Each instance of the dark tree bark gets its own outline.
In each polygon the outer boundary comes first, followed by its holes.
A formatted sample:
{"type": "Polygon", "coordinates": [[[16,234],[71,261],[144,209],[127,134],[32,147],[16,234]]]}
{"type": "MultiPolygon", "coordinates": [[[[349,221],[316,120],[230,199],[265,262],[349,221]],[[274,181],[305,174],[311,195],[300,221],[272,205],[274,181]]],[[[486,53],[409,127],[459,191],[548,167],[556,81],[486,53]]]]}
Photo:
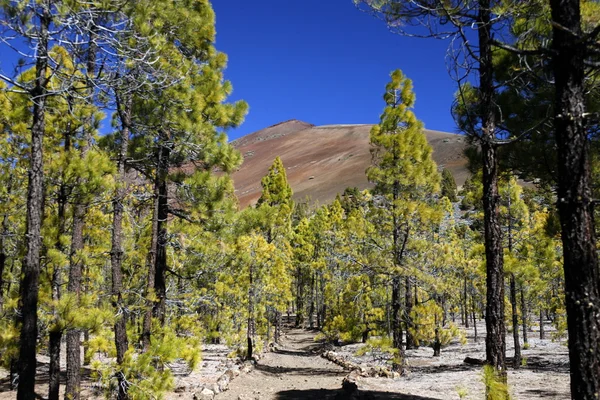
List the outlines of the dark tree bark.
{"type": "MultiPolygon", "coordinates": [[[[150,345],[153,307],[154,303],[150,299],[150,295],[154,290],[156,269],[155,269],[158,235],[158,215],[159,203],[158,196],[155,194],[153,205],[153,209],[151,233],[151,240],[149,252],[147,258],[148,272],[146,286],[146,310],[144,315],[141,339],[143,351],[147,351],[150,345]]],[[[154,192],[158,194],[158,179],[155,178],[154,188],[154,192]]]]}
{"type": "MultiPolygon", "coordinates": [[[[126,99],[124,104],[117,96],[117,109],[122,126],[121,133],[120,146],[117,163],[117,182],[118,184],[113,202],[113,215],[111,253],[112,285],[112,304],[115,310],[117,317],[114,328],[115,332],[116,357],[119,367],[123,362],[125,353],[128,347],[128,341],[126,329],[127,314],[123,303],[122,284],[122,263],[123,259],[122,236],[123,203],[127,192],[126,183],[126,161],[131,122],[131,108],[132,104],[130,98],[126,99]]],[[[118,387],[118,399],[123,400],[128,399],[126,378],[121,370],[117,371],[118,387]]]]}
{"type": "Polygon", "coordinates": [[[462,308],[461,312],[465,328],[469,329],[469,320],[468,301],[467,282],[467,278],[466,275],[463,281],[463,297],[462,308]]]}
{"type": "Polygon", "coordinates": [[[498,167],[497,146],[495,142],[495,117],[492,49],[491,44],[491,0],[479,0],[479,7],[478,35],[479,43],[479,60],[481,124],[482,128],[481,147],[483,162],[483,196],[484,218],[484,234],[486,254],[486,286],[487,290],[486,303],[486,359],[487,363],[497,369],[501,375],[505,377],[506,330],[504,320],[504,275],[503,254],[499,216],[498,167]]]}
{"type": "Polygon", "coordinates": [[[45,2],[41,9],[35,73],[35,85],[30,95],[33,101],[33,121],[31,129],[30,166],[28,173],[27,217],[25,238],[26,248],[26,254],[23,260],[20,291],[21,299],[21,316],[20,349],[18,365],[19,381],[17,396],[17,400],[31,400],[35,399],[36,349],[38,330],[37,324],[38,320],[37,312],[38,306],[40,264],[42,209],[44,180],[43,167],[43,139],[45,132],[45,121],[47,86],[49,30],[51,19],[49,5],[45,2]]]}
{"type": "Polygon", "coordinates": [[[528,346],[528,340],[527,331],[528,327],[527,312],[527,308],[525,296],[525,289],[523,284],[521,284],[520,287],[521,312],[522,328],[522,332],[524,346],[528,346]]]}
{"type": "Polygon", "coordinates": [[[558,177],[557,202],[562,231],[565,283],[565,297],[567,316],[571,385],[571,398],[576,399],[597,399],[600,392],[600,282],[594,225],[592,193],[590,187],[590,171],[589,146],[586,129],[585,112],[584,62],[587,44],[582,35],[580,1],[576,0],[550,0],[553,25],[553,64],[556,92],[554,123],[558,156],[558,177]]]}
{"type": "Polygon", "coordinates": [[[414,303],[413,292],[413,287],[411,279],[408,275],[405,279],[405,307],[406,329],[406,349],[413,349],[416,347],[414,338],[411,330],[414,329],[414,325],[412,321],[411,314],[414,303]]]}
{"type": "Polygon", "coordinates": [[[510,300],[512,312],[512,326],[513,330],[514,350],[513,367],[516,369],[520,368],[521,362],[521,350],[519,338],[519,324],[518,315],[516,285],[515,278],[514,274],[510,274],[510,300]]]}
{"type": "Polygon", "coordinates": [[[157,169],[156,173],[157,185],[158,212],[157,229],[157,247],[155,263],[155,284],[154,288],[157,300],[154,306],[153,315],[164,325],[166,312],[166,282],[167,260],[168,230],[168,215],[169,211],[168,202],[168,177],[170,160],[170,156],[172,149],[172,144],[166,131],[161,131],[159,141],[159,146],[157,156],[157,169]]]}
{"type": "Polygon", "coordinates": [[[304,287],[305,285],[303,277],[304,276],[302,268],[298,266],[297,271],[297,281],[296,304],[296,314],[295,327],[303,326],[304,322],[304,287]]]}
{"type": "MultiPolygon", "coordinates": [[[[79,301],[81,291],[83,268],[83,261],[79,254],[84,248],[84,243],[83,232],[88,205],[82,195],[75,197],[73,209],[72,234],[71,247],[69,259],[70,263],[69,276],[69,280],[67,289],[70,293],[74,293],[79,301]]],[[[74,400],[80,399],[81,363],[81,330],[77,328],[67,330],[66,339],[67,365],[65,397],[74,400]]],[[[93,88],[92,77],[95,73],[96,47],[94,39],[96,31],[92,30],[89,35],[89,47],[87,50],[87,83],[90,88],[93,88]]],[[[85,130],[84,144],[81,148],[80,153],[82,160],[86,157],[92,137],[93,131],[93,120],[89,120],[89,125],[85,130]]],[[[76,185],[80,186],[83,182],[78,178],[76,185]]],[[[93,89],[88,89],[91,96],[93,93],[93,89]]]]}
{"type": "Polygon", "coordinates": [[[254,317],[254,298],[253,275],[253,268],[252,263],[249,267],[249,277],[248,300],[248,309],[247,332],[247,360],[252,359],[253,353],[253,346],[254,324],[255,324],[254,317]]]}
{"type": "Polygon", "coordinates": [[[540,340],[544,340],[545,338],[544,324],[543,313],[543,308],[540,308],[539,317],[540,335],[540,340]]]}
{"type": "MultiPolygon", "coordinates": [[[[0,315],[3,310],[3,305],[4,287],[5,283],[3,277],[8,257],[5,240],[9,232],[8,224],[9,220],[7,211],[2,218],[1,230],[0,235],[0,315]]],[[[7,187],[6,185],[7,200],[12,193],[13,175],[11,174],[8,178],[7,187]]]]}
{"type": "Polygon", "coordinates": [[[471,297],[472,313],[472,320],[474,331],[474,342],[477,343],[478,341],[477,318],[476,320],[476,304],[474,296],[471,297]]]}
{"type": "MultiPolygon", "coordinates": [[[[48,396],[49,400],[59,400],[60,378],[60,345],[63,333],[60,328],[54,328],[49,333],[49,355],[50,359],[49,370],[49,387],[48,396]]],[[[55,246],[58,251],[64,253],[65,249],[61,241],[62,237],[66,231],[66,210],[68,198],[68,188],[65,182],[65,177],[63,176],[58,192],[57,201],[57,220],[58,226],[55,246]]],[[[54,268],[52,278],[52,296],[54,301],[60,300],[60,290],[62,283],[61,268],[58,266],[54,268]]],[[[69,152],[71,148],[71,138],[73,133],[70,124],[64,133],[64,149],[65,153],[69,152]]],[[[54,310],[54,324],[59,323],[58,319],[57,310],[54,310]]],[[[68,98],[69,111],[72,112],[72,99],[68,98]]]]}

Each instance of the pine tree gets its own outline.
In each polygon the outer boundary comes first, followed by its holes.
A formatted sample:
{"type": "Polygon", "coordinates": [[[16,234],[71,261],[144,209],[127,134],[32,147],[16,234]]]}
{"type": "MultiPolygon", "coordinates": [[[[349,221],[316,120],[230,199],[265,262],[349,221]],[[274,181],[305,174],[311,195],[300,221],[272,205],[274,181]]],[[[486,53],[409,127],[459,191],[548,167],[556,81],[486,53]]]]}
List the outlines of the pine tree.
{"type": "MultiPolygon", "coordinates": [[[[440,178],[436,166],[431,157],[432,150],[422,132],[423,126],[416,118],[412,110],[416,98],[412,90],[412,82],[398,69],[391,74],[391,81],[387,84],[384,99],[386,105],[379,124],[373,127],[370,137],[372,148],[373,164],[367,171],[368,180],[375,183],[375,192],[382,195],[382,204],[389,219],[387,223],[392,235],[391,252],[392,256],[390,272],[392,279],[392,326],[394,347],[402,352],[401,304],[400,295],[402,276],[405,281],[405,303],[403,315],[410,315],[413,302],[412,277],[406,274],[405,250],[414,231],[419,229],[417,221],[421,218],[427,219],[427,214],[431,212],[429,202],[432,195],[438,191],[440,178]]],[[[407,348],[414,345],[409,334],[407,334],[407,348]]],[[[406,327],[411,327],[411,322],[408,318],[406,327]]]]}

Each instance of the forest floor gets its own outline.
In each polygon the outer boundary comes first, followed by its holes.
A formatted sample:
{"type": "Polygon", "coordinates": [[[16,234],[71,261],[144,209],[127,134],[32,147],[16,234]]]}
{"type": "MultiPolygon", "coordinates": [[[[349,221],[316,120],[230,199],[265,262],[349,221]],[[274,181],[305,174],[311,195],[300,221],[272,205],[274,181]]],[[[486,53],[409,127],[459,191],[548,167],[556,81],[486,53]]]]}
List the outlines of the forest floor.
{"type": "MultiPolygon", "coordinates": [[[[263,354],[253,368],[248,368],[248,364],[239,364],[226,357],[230,350],[225,345],[205,345],[201,368],[191,373],[181,366],[173,365],[176,390],[166,395],[167,400],[183,399],[204,398],[199,393],[203,387],[211,388],[227,369],[235,372],[235,376],[228,386],[228,390],[217,394],[214,398],[218,400],[244,400],[343,399],[347,398],[342,390],[342,381],[349,372],[320,356],[324,350],[334,350],[337,357],[366,368],[386,365],[389,358],[386,354],[374,351],[358,357],[355,352],[364,344],[354,344],[332,347],[315,341],[316,332],[300,329],[286,328],[280,344],[274,351],[263,354]]],[[[457,341],[444,348],[440,357],[433,357],[433,349],[426,347],[407,351],[409,372],[404,376],[394,378],[376,377],[360,377],[357,382],[361,399],[435,400],[458,399],[483,399],[482,366],[465,364],[463,360],[467,357],[485,359],[485,338],[484,325],[482,320],[478,324],[479,340],[475,342],[473,329],[466,329],[467,344],[462,345],[457,341]]],[[[569,399],[569,380],[568,351],[564,341],[541,340],[537,338],[537,332],[529,332],[529,348],[522,351],[525,362],[518,370],[509,367],[508,378],[512,398],[518,400],[543,399],[569,399]]],[[[47,360],[41,355],[38,360],[39,366],[38,391],[45,399],[47,391],[47,360]]],[[[10,390],[6,371],[0,369],[0,400],[15,399],[16,392],[10,390]]],[[[82,399],[101,399],[101,393],[93,392],[93,383],[86,379],[81,386],[85,387],[82,399]]],[[[513,353],[512,335],[507,335],[507,356],[511,357],[513,353]]]]}

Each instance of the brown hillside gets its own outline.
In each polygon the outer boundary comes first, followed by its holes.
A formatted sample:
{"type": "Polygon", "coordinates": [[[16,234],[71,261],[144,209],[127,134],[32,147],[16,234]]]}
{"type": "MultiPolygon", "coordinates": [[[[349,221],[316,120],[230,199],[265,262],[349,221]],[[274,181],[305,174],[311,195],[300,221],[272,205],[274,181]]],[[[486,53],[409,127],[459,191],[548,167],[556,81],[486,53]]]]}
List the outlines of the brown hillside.
{"type": "MultiPolygon", "coordinates": [[[[261,194],[261,179],[267,172],[275,157],[280,156],[286,169],[288,180],[293,190],[295,200],[302,200],[307,196],[321,204],[326,203],[334,199],[337,193],[342,193],[345,188],[355,186],[362,190],[371,186],[365,177],[365,172],[371,161],[369,135],[372,125],[333,125],[317,126],[296,120],[291,120],[261,130],[234,141],[233,145],[240,151],[244,158],[244,162],[238,171],[233,174],[236,192],[242,208],[255,203],[261,194]]],[[[469,174],[466,168],[467,161],[463,154],[465,143],[464,137],[459,135],[429,130],[424,131],[434,151],[433,157],[438,165],[448,168],[453,174],[459,186],[463,184],[469,174]]]]}

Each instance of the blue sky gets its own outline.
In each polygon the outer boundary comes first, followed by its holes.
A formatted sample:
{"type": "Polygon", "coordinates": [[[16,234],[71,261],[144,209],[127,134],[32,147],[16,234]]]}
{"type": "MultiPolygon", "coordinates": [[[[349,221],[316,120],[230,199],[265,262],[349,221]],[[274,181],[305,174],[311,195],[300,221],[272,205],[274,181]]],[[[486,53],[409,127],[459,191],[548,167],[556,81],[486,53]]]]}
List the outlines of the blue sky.
{"type": "Polygon", "coordinates": [[[212,0],[217,20],[217,49],[228,54],[229,62],[225,75],[233,84],[234,92],[230,100],[244,99],[249,103],[250,111],[244,124],[239,128],[229,132],[230,140],[288,119],[298,119],[318,125],[344,123],[377,123],[383,108],[382,94],[390,72],[399,67],[413,82],[417,100],[415,108],[417,117],[423,121],[426,128],[451,132],[456,130],[450,109],[456,86],[447,73],[445,58],[448,42],[434,39],[407,38],[389,32],[383,22],[355,8],[352,0],[212,0]]]}
{"type": "MultiPolygon", "coordinates": [[[[447,73],[445,58],[448,42],[434,39],[410,38],[391,33],[383,22],[355,7],[352,0],[212,0],[217,20],[217,49],[229,55],[229,64],[224,76],[233,83],[234,92],[229,101],[243,99],[249,103],[250,111],[243,126],[228,132],[230,140],[283,121],[297,119],[318,125],[331,124],[377,123],[384,106],[382,95],[391,71],[399,67],[413,81],[417,99],[415,109],[417,117],[423,121],[426,128],[451,132],[457,130],[449,112],[456,86],[447,73]]],[[[18,54],[0,45],[0,70],[10,75],[18,54]]],[[[103,122],[102,132],[110,130],[110,118],[103,122]]]]}

